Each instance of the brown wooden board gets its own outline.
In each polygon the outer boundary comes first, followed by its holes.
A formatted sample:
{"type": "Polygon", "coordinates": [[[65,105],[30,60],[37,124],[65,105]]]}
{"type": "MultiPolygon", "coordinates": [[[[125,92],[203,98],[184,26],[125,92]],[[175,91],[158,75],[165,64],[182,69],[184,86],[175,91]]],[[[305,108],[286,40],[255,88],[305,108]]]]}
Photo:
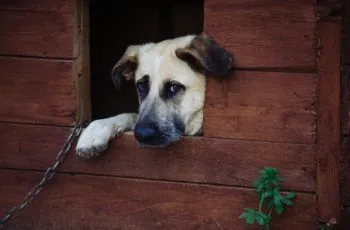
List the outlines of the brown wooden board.
{"type": "Polygon", "coordinates": [[[340,101],[340,60],[341,24],[339,19],[332,21],[319,21],[317,25],[320,38],[320,42],[318,64],[319,73],[318,96],[318,102],[317,106],[318,110],[317,129],[317,181],[318,206],[319,218],[321,221],[328,222],[331,218],[335,218],[335,221],[339,221],[340,211],[339,184],[339,177],[340,139],[340,126],[339,119],[340,115],[339,111],[340,101]]]}
{"type": "Polygon", "coordinates": [[[209,77],[207,86],[206,99],[204,113],[204,135],[210,137],[216,137],[251,140],[256,140],[280,142],[303,143],[312,144],[315,140],[315,107],[314,109],[316,83],[315,74],[295,73],[259,72],[251,71],[237,71],[229,78],[221,79],[209,77]]]}
{"type": "Polygon", "coordinates": [[[75,105],[74,84],[72,70],[72,61],[64,61],[40,59],[20,58],[0,57],[0,71],[1,75],[0,82],[0,121],[18,122],[47,124],[64,125],[71,125],[74,121],[75,105]]]}
{"type": "Polygon", "coordinates": [[[73,69],[75,82],[75,90],[77,102],[76,103],[76,120],[80,122],[87,121],[91,121],[91,85],[90,51],[90,34],[89,11],[89,1],[83,0],[75,0],[75,13],[74,36],[74,56],[77,57],[74,61],[74,65],[73,69]]]}
{"type": "Polygon", "coordinates": [[[235,61],[235,66],[243,68],[286,68],[307,70],[316,68],[315,39],[315,7],[316,1],[312,0],[303,0],[283,1],[267,0],[251,1],[241,0],[237,1],[217,0],[206,0],[204,10],[204,31],[215,38],[221,44],[233,53],[235,61]]]}
{"type": "MultiPolygon", "coordinates": [[[[238,218],[245,207],[256,207],[258,202],[254,190],[216,186],[198,185],[183,183],[170,183],[166,182],[130,179],[120,179],[111,177],[79,175],[70,175],[58,174],[55,181],[47,186],[34,201],[3,229],[19,229],[23,230],[50,229],[58,230],[83,229],[216,229],[259,229],[245,225],[244,221],[238,218]]],[[[0,186],[0,213],[3,213],[19,202],[31,187],[38,182],[42,174],[40,173],[6,170],[0,170],[0,180],[4,186],[0,186]]],[[[288,208],[284,215],[274,217],[272,229],[292,230],[297,229],[316,229],[316,202],[313,195],[299,193],[295,200],[296,206],[288,208]]]]}
{"type": "Polygon", "coordinates": [[[2,0],[0,3],[0,55],[13,55],[36,56],[44,57],[67,58],[73,58],[73,1],[68,0],[52,1],[34,0],[28,1],[10,0],[2,0]]]}
{"type": "MultiPolygon", "coordinates": [[[[228,140],[213,138],[187,138],[165,149],[143,148],[138,147],[133,136],[128,133],[112,141],[108,151],[103,155],[97,158],[86,160],[77,156],[74,151],[70,153],[61,171],[67,172],[82,173],[163,180],[195,182],[199,183],[222,184],[248,187],[252,187],[252,182],[258,177],[259,171],[266,166],[275,167],[279,170],[286,181],[283,185],[284,189],[310,192],[315,191],[315,151],[314,146],[310,145],[228,140]]],[[[65,128],[41,126],[9,124],[0,124],[0,140],[3,154],[0,154],[0,168],[9,168],[44,170],[53,160],[68,134],[69,129],[65,128]]]]}

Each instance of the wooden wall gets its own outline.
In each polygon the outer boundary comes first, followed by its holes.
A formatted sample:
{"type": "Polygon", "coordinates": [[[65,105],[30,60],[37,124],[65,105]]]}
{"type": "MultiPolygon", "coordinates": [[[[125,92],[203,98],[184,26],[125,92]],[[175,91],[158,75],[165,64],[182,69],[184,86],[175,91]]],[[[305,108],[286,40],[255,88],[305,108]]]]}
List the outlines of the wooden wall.
{"type": "Polygon", "coordinates": [[[9,122],[52,125],[69,125],[74,121],[75,99],[72,69],[74,56],[73,51],[73,8],[72,1],[58,1],[54,4],[39,0],[35,1],[1,1],[0,8],[0,63],[1,79],[0,90],[1,94],[0,101],[0,117],[1,121],[9,122]]]}
{"type": "MultiPolygon", "coordinates": [[[[339,152],[336,145],[337,131],[337,100],[329,100],[337,97],[337,74],[340,69],[337,60],[328,58],[339,54],[339,21],[318,23],[316,19],[316,2],[312,0],[275,1],[269,0],[247,1],[205,0],[204,5],[204,30],[233,53],[237,69],[233,76],[223,79],[208,78],[203,137],[186,138],[166,149],[141,149],[137,147],[131,134],[126,134],[112,142],[108,152],[99,158],[84,160],[76,156],[72,150],[53,183],[49,184],[34,202],[7,225],[7,229],[237,229],[255,229],[244,224],[238,217],[245,207],[257,206],[257,199],[251,184],[264,166],[276,167],[286,180],[282,189],[297,191],[296,205],[281,216],[273,219],[273,229],[316,229],[318,221],[326,222],[333,217],[338,220],[339,202],[337,191],[337,160],[339,152]]],[[[0,139],[2,146],[0,157],[0,215],[19,202],[34,184],[40,180],[43,171],[51,163],[76,119],[88,118],[89,106],[84,102],[90,91],[86,87],[89,83],[84,67],[84,34],[87,30],[84,20],[84,14],[78,14],[76,9],[82,9],[80,4],[65,0],[50,2],[42,0],[12,1],[0,2],[0,67],[0,139]],[[87,94],[81,89],[87,89],[87,94]]],[[[184,33],[184,27],[175,27],[174,34],[184,33]]],[[[181,20],[178,11],[172,13],[181,20]]]]}

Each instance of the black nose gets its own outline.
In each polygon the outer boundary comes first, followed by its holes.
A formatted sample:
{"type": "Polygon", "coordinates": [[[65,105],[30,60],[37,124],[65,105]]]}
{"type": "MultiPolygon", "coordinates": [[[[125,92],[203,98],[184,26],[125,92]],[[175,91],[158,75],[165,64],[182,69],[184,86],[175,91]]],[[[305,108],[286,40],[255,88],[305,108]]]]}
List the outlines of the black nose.
{"type": "Polygon", "coordinates": [[[157,131],[156,130],[152,125],[149,125],[145,124],[147,125],[136,125],[135,129],[134,130],[134,134],[136,139],[141,143],[149,143],[153,142],[156,136],[157,131]]]}

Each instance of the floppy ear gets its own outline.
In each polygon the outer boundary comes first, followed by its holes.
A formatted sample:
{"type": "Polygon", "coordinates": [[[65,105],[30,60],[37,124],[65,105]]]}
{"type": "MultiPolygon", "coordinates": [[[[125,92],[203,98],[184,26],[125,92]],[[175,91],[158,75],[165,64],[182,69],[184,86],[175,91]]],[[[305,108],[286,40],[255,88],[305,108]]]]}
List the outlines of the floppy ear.
{"type": "Polygon", "coordinates": [[[212,38],[205,34],[201,34],[193,38],[189,45],[183,48],[176,49],[175,53],[178,58],[188,63],[190,67],[198,71],[204,72],[205,75],[223,76],[229,74],[233,68],[233,58],[231,54],[216,42],[212,38]]]}
{"type": "Polygon", "coordinates": [[[113,68],[111,74],[112,80],[117,89],[120,90],[121,88],[122,82],[125,80],[129,80],[134,79],[135,72],[137,68],[138,64],[138,55],[141,45],[130,45],[126,50],[122,57],[116,64],[113,68]]]}

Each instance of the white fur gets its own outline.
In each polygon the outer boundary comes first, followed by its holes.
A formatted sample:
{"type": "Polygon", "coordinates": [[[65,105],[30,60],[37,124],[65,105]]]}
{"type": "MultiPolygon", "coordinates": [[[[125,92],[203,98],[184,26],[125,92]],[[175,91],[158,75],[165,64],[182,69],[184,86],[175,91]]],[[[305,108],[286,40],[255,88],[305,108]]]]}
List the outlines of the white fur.
{"type": "Polygon", "coordinates": [[[156,57],[155,66],[154,70],[157,72],[159,72],[160,71],[160,67],[162,63],[163,59],[161,55],[160,55],[156,57]]]}
{"type": "MultiPolygon", "coordinates": [[[[135,45],[129,46],[119,62],[121,63],[125,59],[136,54],[138,58],[138,67],[135,74],[136,81],[146,74],[150,76],[151,88],[147,99],[140,107],[141,110],[146,106],[156,102],[158,108],[159,119],[166,120],[166,114],[169,109],[163,102],[157,101],[159,96],[159,90],[165,80],[175,80],[186,86],[186,92],[180,105],[181,109],[181,114],[184,119],[186,129],[184,135],[193,135],[201,129],[203,118],[203,110],[205,91],[205,77],[201,74],[194,71],[184,62],[175,56],[175,50],[178,48],[183,48],[190,44],[195,35],[189,35],[182,37],[168,40],[158,43],[149,43],[142,45],[135,45]]],[[[122,114],[111,118],[93,121],[83,132],[77,144],[76,150],[78,155],[87,158],[98,155],[107,149],[108,143],[111,139],[129,129],[133,129],[137,118],[137,114],[122,114]]]]}
{"type": "Polygon", "coordinates": [[[127,130],[133,130],[135,122],[137,118],[137,114],[131,113],[125,113],[112,117],[104,119],[96,120],[90,123],[88,127],[84,130],[79,139],[77,144],[76,151],[78,155],[87,158],[98,155],[102,152],[106,150],[108,146],[108,142],[113,138],[127,130]]]}

